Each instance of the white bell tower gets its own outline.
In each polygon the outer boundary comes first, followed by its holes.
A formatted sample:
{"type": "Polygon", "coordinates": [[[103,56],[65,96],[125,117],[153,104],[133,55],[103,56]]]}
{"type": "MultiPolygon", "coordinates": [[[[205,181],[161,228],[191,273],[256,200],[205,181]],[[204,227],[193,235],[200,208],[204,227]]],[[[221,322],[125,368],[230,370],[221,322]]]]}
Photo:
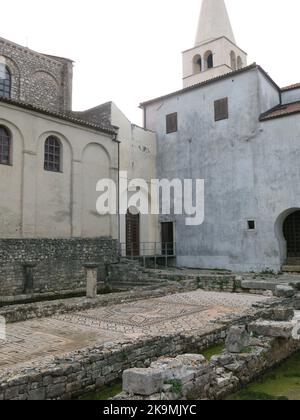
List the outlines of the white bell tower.
{"type": "Polygon", "coordinates": [[[237,46],[228,14],[224,0],[202,0],[202,6],[197,31],[195,45],[193,48],[183,52],[183,87],[188,87],[242,68],[247,65],[247,54],[237,46]]]}

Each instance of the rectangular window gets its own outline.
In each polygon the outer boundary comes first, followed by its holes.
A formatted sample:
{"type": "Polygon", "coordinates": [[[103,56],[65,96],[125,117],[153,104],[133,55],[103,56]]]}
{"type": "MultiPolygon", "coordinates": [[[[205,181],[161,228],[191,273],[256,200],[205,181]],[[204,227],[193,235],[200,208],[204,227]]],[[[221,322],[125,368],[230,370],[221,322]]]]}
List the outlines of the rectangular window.
{"type": "Polygon", "coordinates": [[[256,224],[254,220],[248,220],[248,230],[255,230],[256,228],[256,224]]]}
{"type": "Polygon", "coordinates": [[[173,133],[178,131],[178,118],[177,113],[173,113],[166,116],[166,133],[168,134],[173,133]]]}
{"type": "Polygon", "coordinates": [[[219,121],[221,120],[228,119],[229,117],[228,102],[228,98],[222,98],[224,99],[216,100],[214,103],[215,117],[215,121],[219,121]]]}

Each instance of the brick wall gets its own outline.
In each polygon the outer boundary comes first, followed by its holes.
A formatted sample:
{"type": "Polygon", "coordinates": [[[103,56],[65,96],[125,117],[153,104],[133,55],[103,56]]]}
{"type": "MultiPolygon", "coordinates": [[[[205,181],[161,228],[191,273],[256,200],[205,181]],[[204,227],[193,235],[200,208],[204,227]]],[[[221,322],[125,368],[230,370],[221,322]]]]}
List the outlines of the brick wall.
{"type": "Polygon", "coordinates": [[[113,263],[117,261],[117,242],[108,238],[95,238],[91,239],[4,239],[0,240],[0,296],[20,295],[25,293],[26,285],[28,286],[28,272],[26,273],[26,265],[34,265],[28,270],[32,272],[32,293],[60,292],[66,290],[72,290],[85,286],[85,271],[84,264],[88,262],[99,262],[99,277],[104,276],[105,272],[104,268],[106,263],[113,263]]]}

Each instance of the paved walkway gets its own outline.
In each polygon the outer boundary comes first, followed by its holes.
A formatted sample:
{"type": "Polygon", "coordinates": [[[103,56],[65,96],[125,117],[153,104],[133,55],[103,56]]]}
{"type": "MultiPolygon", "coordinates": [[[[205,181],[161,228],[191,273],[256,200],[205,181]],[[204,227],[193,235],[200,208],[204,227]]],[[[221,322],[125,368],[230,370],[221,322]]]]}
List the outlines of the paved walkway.
{"type": "Polygon", "coordinates": [[[34,320],[7,325],[7,341],[0,341],[0,369],[20,365],[42,358],[61,355],[81,348],[146,336],[152,335],[157,336],[174,332],[197,330],[205,331],[211,328],[211,322],[230,314],[246,312],[255,303],[265,301],[269,298],[263,296],[196,291],[188,293],[174,295],[108,307],[89,310],[76,313],[34,320]]]}

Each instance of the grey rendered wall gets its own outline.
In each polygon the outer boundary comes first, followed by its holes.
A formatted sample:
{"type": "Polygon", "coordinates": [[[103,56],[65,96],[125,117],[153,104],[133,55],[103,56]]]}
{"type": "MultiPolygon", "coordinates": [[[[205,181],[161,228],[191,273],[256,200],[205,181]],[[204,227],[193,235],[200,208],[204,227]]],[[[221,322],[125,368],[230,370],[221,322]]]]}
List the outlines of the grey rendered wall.
{"type": "Polygon", "coordinates": [[[267,123],[259,123],[259,115],[279,102],[279,92],[256,69],[203,87],[149,106],[147,110],[147,128],[158,131],[158,173],[161,178],[201,178],[205,180],[205,220],[202,226],[186,227],[183,216],[173,216],[176,226],[178,264],[182,266],[231,269],[238,271],[261,271],[267,268],[279,271],[282,261],[282,250],[284,246],[278,238],[276,221],[282,211],[297,204],[299,174],[297,175],[298,167],[293,164],[297,161],[298,149],[297,132],[299,123],[284,123],[280,120],[267,123]],[[229,97],[229,120],[214,122],[214,100],[229,97]],[[178,111],[178,133],[165,135],[165,115],[178,111]],[[247,220],[255,220],[257,228],[253,231],[248,231],[247,220]],[[286,130],[291,131],[287,143],[284,134],[286,130]],[[292,185],[289,192],[286,187],[291,181],[292,185]]]}
{"type": "Polygon", "coordinates": [[[295,102],[300,101],[300,88],[296,89],[293,89],[288,91],[282,92],[282,102],[283,104],[287,104],[295,102]]]}

